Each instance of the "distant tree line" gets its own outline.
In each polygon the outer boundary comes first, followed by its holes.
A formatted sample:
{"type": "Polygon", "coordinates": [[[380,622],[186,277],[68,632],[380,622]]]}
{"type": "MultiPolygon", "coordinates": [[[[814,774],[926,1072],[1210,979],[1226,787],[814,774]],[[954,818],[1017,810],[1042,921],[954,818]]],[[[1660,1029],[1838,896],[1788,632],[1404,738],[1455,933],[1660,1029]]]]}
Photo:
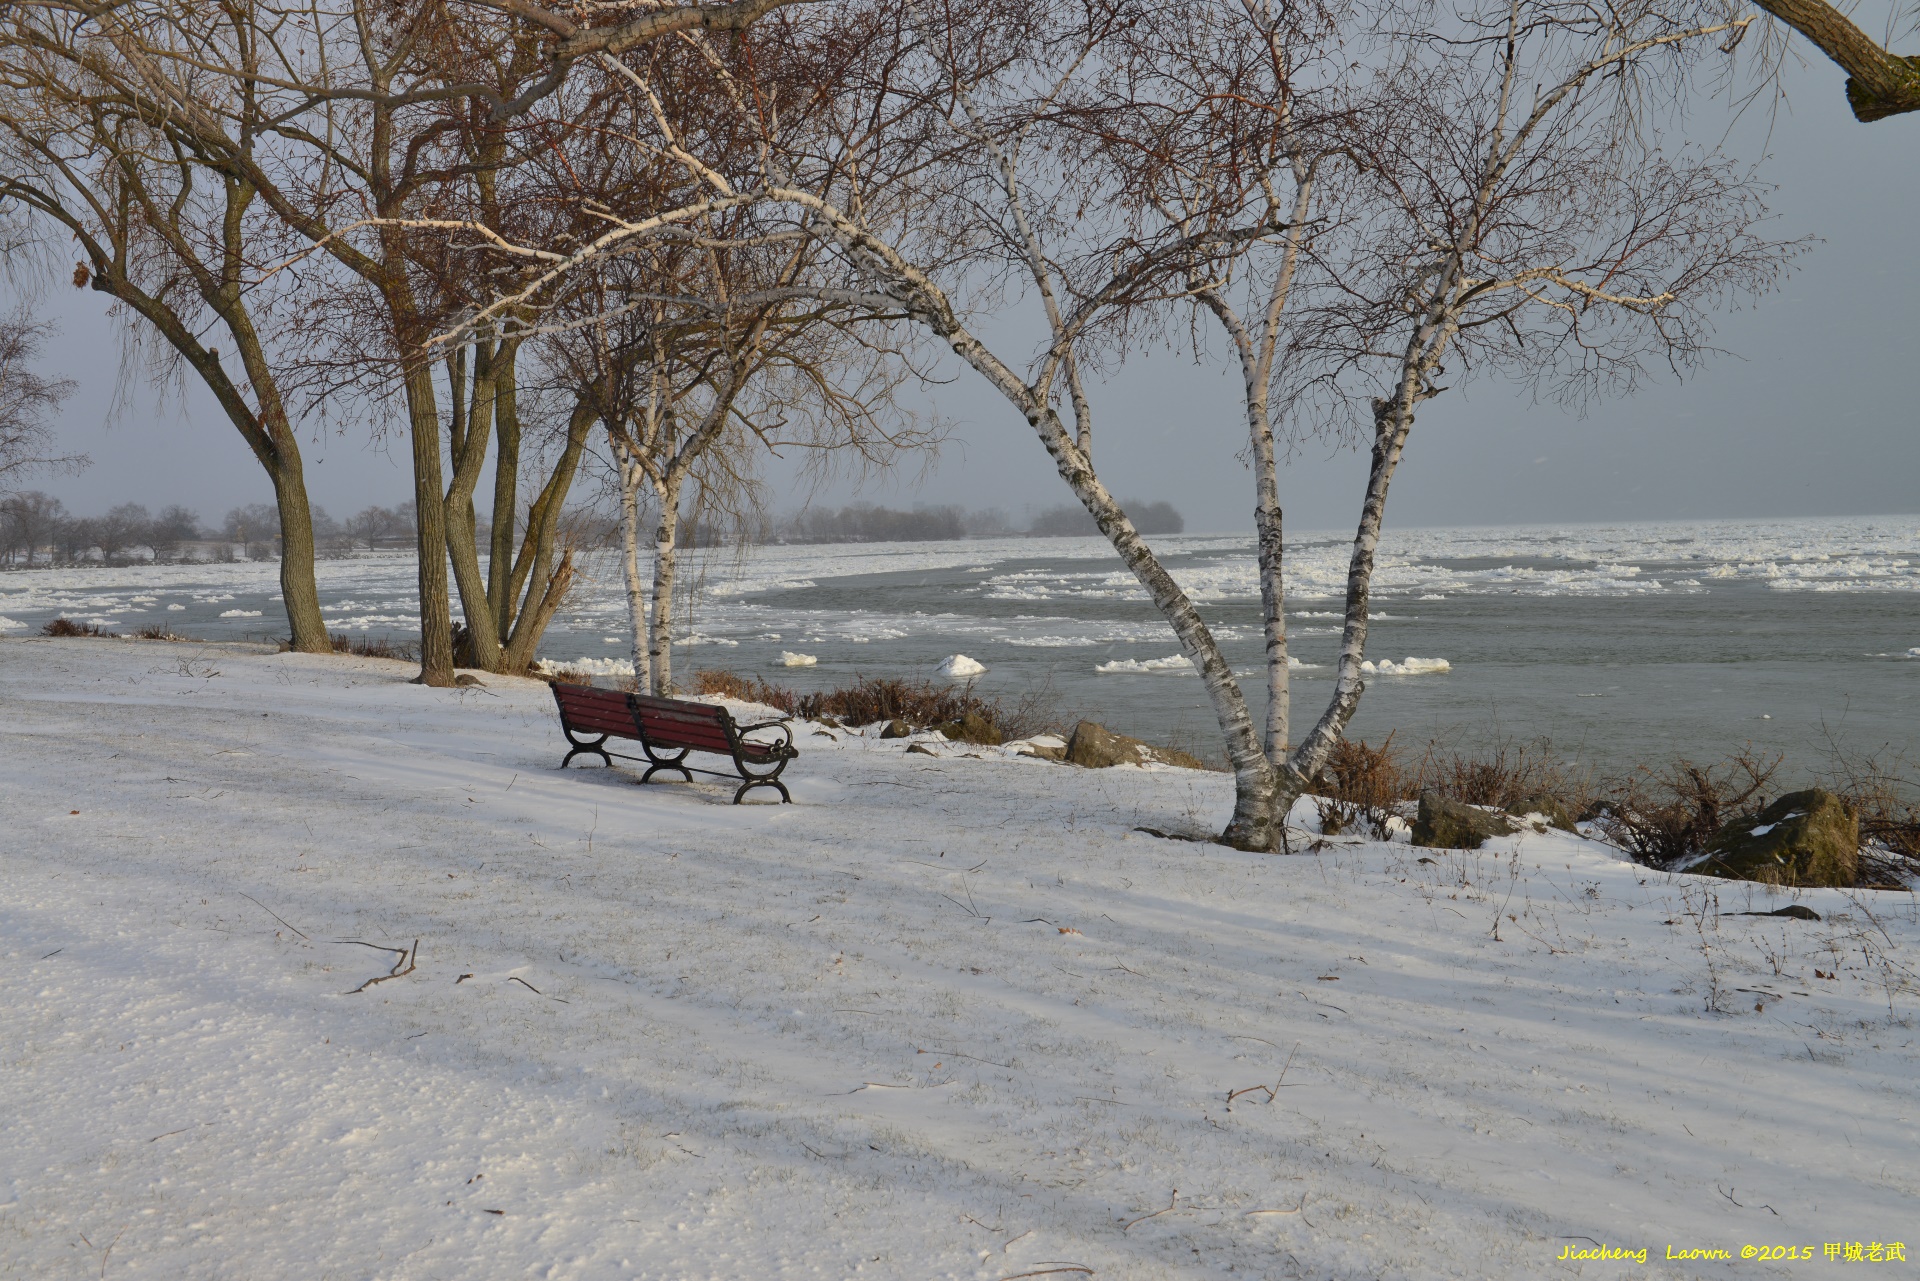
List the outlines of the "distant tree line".
{"type": "MultiPolygon", "coordinates": [[[[232,508],[217,526],[204,526],[197,512],[180,505],[168,505],[155,516],[145,505],[124,502],[95,517],[70,514],[60,500],[37,490],[0,496],[0,565],[12,568],[195,560],[278,559],[281,534],[278,507],[261,502],[232,508]]],[[[316,504],[311,509],[316,542],[323,554],[346,555],[356,551],[408,547],[416,536],[411,502],[388,508],[373,505],[343,522],[334,519],[316,504]]]]}
{"type": "MultiPolygon", "coordinates": [[[[918,506],[906,511],[870,504],[855,504],[837,509],[810,509],[790,516],[770,530],[769,540],[790,543],[827,543],[953,540],[974,537],[1008,537],[1099,536],[1099,530],[1083,506],[1061,506],[1037,514],[1022,529],[999,507],[972,512],[956,505],[918,506]]],[[[1136,529],[1145,536],[1183,533],[1184,518],[1168,501],[1130,501],[1127,506],[1136,529]]]]}

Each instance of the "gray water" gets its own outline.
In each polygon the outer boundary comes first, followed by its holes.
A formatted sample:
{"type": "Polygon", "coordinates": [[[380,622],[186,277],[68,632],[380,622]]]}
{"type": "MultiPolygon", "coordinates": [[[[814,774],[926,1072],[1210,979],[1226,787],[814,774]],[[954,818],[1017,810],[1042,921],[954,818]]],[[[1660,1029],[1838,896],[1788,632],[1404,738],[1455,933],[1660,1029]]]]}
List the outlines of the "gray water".
{"type": "MultiPolygon", "coordinates": [[[[1920,749],[1920,518],[1397,531],[1382,544],[1369,657],[1446,659],[1448,671],[1373,676],[1352,730],[1359,737],[1472,748],[1497,738],[1550,738],[1559,750],[1610,770],[1682,755],[1714,760],[1746,746],[1785,753],[1800,768],[1817,769],[1835,741],[1854,751],[1920,749]]],[[[676,608],[676,673],[721,667],[807,691],[867,676],[932,677],[939,661],[960,653],[986,666],[977,691],[1010,703],[1039,689],[1062,721],[1089,716],[1124,731],[1217,754],[1217,728],[1198,679],[1179,661],[1172,633],[1101,541],[1007,539],[948,543],[754,548],[692,555],[689,591],[676,608]],[[791,653],[815,657],[813,666],[783,666],[791,653]]],[[[283,631],[272,564],[106,567],[0,574],[0,629],[18,636],[59,613],[129,631],[151,621],[203,638],[268,636],[283,631]]],[[[1157,541],[1167,565],[1200,606],[1261,715],[1260,622],[1250,543],[1239,537],[1184,536],[1157,541]]],[[[1293,673],[1293,724],[1301,731],[1320,713],[1330,690],[1347,545],[1338,536],[1295,536],[1288,568],[1292,654],[1308,666],[1293,673]]],[[[382,555],[320,564],[321,597],[333,630],[411,640],[417,603],[411,559],[382,555]]],[[[542,647],[547,659],[613,675],[625,670],[624,602],[617,562],[601,557],[542,647]]]]}

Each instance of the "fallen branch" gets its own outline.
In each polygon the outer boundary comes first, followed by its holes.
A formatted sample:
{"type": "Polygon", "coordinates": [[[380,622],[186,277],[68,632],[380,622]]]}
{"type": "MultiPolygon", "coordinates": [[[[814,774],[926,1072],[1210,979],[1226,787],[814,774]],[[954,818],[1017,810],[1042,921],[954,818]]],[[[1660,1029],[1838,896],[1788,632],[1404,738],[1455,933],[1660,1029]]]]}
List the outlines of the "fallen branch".
{"type": "Polygon", "coordinates": [[[344,994],[357,994],[379,983],[413,973],[416,967],[419,940],[415,939],[410,949],[401,949],[368,943],[360,940],[335,940],[336,943],[365,946],[378,950],[396,953],[397,959],[388,974],[370,979],[344,994]]]}
{"type": "Polygon", "coordinates": [[[1178,1194],[1177,1189],[1173,1189],[1168,1207],[1140,1216],[1126,1223],[1122,1229],[1123,1233],[1140,1222],[1172,1212],[1177,1208],[1178,1194]]]}
{"type": "Polygon", "coordinates": [[[1258,1209],[1245,1212],[1244,1217],[1269,1216],[1282,1216],[1303,1215],[1305,1196],[1304,1193],[1298,1206],[1291,1209],[1258,1209]]]}
{"type": "Polygon", "coordinates": [[[301,931],[280,917],[264,904],[252,896],[243,892],[238,892],[244,897],[255,903],[281,924],[304,940],[311,942],[310,938],[301,931]]]}
{"type": "Polygon", "coordinates": [[[1080,1273],[1090,1276],[1094,1275],[1094,1270],[1083,1265],[1074,1264],[1065,1266],[1045,1268],[1011,1275],[1000,1280],[1003,1281],[1018,1281],[1022,1278],[1027,1278],[1064,1273],[1080,1273]]]}

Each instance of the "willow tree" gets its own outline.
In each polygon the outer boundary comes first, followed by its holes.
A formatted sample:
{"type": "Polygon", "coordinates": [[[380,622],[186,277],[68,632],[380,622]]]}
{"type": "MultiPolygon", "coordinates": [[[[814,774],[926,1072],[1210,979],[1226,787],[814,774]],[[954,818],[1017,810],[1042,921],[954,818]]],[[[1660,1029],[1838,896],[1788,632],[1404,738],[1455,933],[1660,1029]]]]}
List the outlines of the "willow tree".
{"type": "Polygon", "coordinates": [[[460,143],[478,114],[497,126],[523,118],[556,94],[581,59],[632,49],[684,30],[738,30],[787,0],[744,0],[722,5],[687,5],[579,19],[524,3],[453,7],[438,1],[398,8],[359,1],[203,7],[155,0],[108,8],[57,0],[43,9],[92,26],[80,54],[111,65],[140,91],[154,116],[251,192],[289,231],[367,287],[378,300],[400,370],[417,508],[422,682],[447,686],[453,679],[442,417],[430,340],[444,325],[404,220],[438,213],[449,189],[486,164],[460,143]]]}
{"type": "MultiPolygon", "coordinates": [[[[285,294],[253,287],[271,253],[259,226],[256,189],[242,176],[214,167],[194,140],[171,134],[152,103],[72,11],[37,7],[8,9],[0,45],[0,195],[73,242],[82,254],[71,279],[118,302],[136,322],[129,339],[150,355],[157,377],[184,366],[207,388],[272,483],[282,534],[279,580],[293,650],[329,653],[330,645],[318,599],[313,529],[301,448],[282,382],[293,359],[282,344],[285,294]],[[221,358],[224,344],[238,368],[221,358]]],[[[257,107],[236,103],[234,129],[224,146],[244,150],[257,144],[257,107]]]]}

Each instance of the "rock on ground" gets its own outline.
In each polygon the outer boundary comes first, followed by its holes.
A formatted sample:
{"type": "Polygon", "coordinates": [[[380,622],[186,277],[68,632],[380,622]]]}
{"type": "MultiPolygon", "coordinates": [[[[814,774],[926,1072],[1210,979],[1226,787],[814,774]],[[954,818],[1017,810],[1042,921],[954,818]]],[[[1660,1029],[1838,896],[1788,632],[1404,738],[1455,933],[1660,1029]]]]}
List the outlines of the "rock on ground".
{"type": "Polygon", "coordinates": [[[1097,723],[1083,720],[1077,723],[1067,744],[1065,760],[1089,768],[1106,768],[1121,765],[1142,765],[1156,763],[1197,770],[1205,768],[1205,764],[1189,754],[1174,749],[1155,746],[1140,739],[1118,734],[1097,723]]]}
{"type": "Polygon", "coordinates": [[[1787,794],[1765,808],[1757,819],[1739,820],[1723,827],[1708,845],[1706,858],[1689,870],[1699,874],[1785,886],[1851,886],[1858,880],[1859,829],[1856,817],[1835,794],[1816,788],[1787,794]]]}
{"type": "Polygon", "coordinates": [[[1412,831],[1412,844],[1435,848],[1478,849],[1493,837],[1512,835],[1518,827],[1505,815],[1426,792],[1420,797],[1418,813],[1412,831]]]}

